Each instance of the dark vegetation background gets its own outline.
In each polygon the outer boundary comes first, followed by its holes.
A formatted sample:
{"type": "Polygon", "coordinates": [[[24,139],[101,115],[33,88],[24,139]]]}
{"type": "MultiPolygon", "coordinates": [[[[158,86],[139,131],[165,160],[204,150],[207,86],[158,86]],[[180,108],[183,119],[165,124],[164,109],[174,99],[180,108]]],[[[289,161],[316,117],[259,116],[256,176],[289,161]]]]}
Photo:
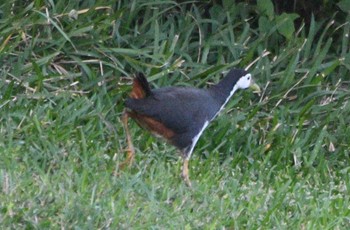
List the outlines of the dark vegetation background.
{"type": "Polygon", "coordinates": [[[273,1],[269,0],[249,1],[198,1],[138,0],[128,1],[90,0],[78,1],[10,0],[0,2],[0,222],[3,229],[72,229],[142,229],[146,228],[207,229],[348,229],[350,225],[349,175],[350,123],[349,85],[350,81],[349,24],[350,1],[273,1]],[[130,122],[137,154],[134,166],[123,172],[117,171],[117,165],[124,160],[126,142],[120,119],[124,101],[130,89],[131,76],[140,70],[146,74],[153,87],[175,85],[205,87],[221,79],[222,73],[234,67],[249,69],[263,90],[259,96],[247,91],[237,93],[225,110],[206,130],[197,145],[190,164],[193,189],[187,188],[179,176],[181,163],[175,149],[145,132],[134,123],[130,122]]]}

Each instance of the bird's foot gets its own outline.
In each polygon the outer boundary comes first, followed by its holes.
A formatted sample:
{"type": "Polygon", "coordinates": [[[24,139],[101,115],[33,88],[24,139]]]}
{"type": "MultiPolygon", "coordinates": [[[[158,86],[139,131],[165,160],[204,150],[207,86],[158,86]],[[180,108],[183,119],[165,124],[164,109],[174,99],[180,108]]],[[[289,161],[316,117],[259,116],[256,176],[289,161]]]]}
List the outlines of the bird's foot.
{"type": "Polygon", "coordinates": [[[125,151],[127,151],[127,156],[126,160],[122,162],[119,166],[119,169],[123,170],[126,166],[130,167],[132,164],[134,160],[135,152],[134,148],[129,148],[125,151]]]}
{"type": "Polygon", "coordinates": [[[188,174],[186,174],[186,175],[182,173],[181,176],[182,178],[185,182],[187,186],[191,188],[192,186],[192,184],[189,178],[188,174]]]}
{"type": "Polygon", "coordinates": [[[185,182],[188,187],[192,187],[191,180],[190,182],[189,176],[188,163],[188,159],[184,159],[182,171],[181,176],[185,182]]]}
{"type": "Polygon", "coordinates": [[[126,149],[127,155],[127,157],[125,161],[124,161],[119,165],[119,169],[123,170],[126,166],[130,167],[132,164],[134,160],[135,152],[132,142],[132,141],[128,126],[128,112],[125,110],[122,116],[122,121],[125,131],[127,139],[128,148],[126,149]]]}

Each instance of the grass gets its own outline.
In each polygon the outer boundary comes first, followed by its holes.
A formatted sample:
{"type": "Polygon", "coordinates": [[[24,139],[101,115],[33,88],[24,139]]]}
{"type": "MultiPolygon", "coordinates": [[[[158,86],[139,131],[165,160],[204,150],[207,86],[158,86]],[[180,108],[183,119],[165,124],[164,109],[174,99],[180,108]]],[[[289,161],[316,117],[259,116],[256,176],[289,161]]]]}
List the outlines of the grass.
{"type": "Polygon", "coordinates": [[[0,4],[0,224],[5,229],[129,229],[199,229],[346,229],[350,227],[349,168],[350,139],[349,42],[348,37],[350,26],[347,22],[349,16],[341,12],[323,20],[312,18],[309,25],[301,24],[289,39],[278,32],[284,23],[261,29],[258,22],[259,16],[254,5],[236,4],[213,5],[206,9],[203,4],[177,1],[62,1],[19,1],[11,0],[0,4]],[[263,90],[262,95],[254,95],[250,92],[240,92],[230,101],[222,115],[209,126],[197,144],[189,168],[194,187],[189,190],[180,178],[181,161],[174,148],[154,138],[130,122],[137,154],[134,166],[114,177],[115,168],[124,158],[126,143],[120,119],[124,101],[130,89],[130,76],[137,71],[145,72],[154,87],[173,85],[206,87],[208,82],[216,82],[222,77],[220,73],[233,67],[248,67],[263,90]]]}

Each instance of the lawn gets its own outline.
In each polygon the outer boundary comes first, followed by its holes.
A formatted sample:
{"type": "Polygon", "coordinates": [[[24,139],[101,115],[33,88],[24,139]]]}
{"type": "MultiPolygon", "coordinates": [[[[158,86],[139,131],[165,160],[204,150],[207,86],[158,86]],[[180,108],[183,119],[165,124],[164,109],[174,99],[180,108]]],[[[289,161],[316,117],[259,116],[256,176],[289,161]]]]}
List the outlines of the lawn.
{"type": "Polygon", "coordinates": [[[350,0],[340,1],[327,16],[303,18],[295,13],[275,12],[271,0],[244,1],[234,4],[230,1],[180,1],[142,0],[122,1],[98,0],[74,1],[11,0],[0,3],[0,221],[2,229],[350,229],[350,88],[350,51],[349,40],[350,0]],[[131,87],[133,73],[144,72],[153,88],[172,85],[206,87],[221,80],[222,73],[232,68],[248,68],[262,89],[259,95],[247,90],[236,93],[219,116],[210,124],[198,142],[190,162],[190,176],[193,186],[189,189],[180,177],[182,162],[176,149],[139,128],[135,122],[129,122],[136,150],[136,159],[131,168],[120,171],[117,166],[125,159],[126,140],[121,120],[125,100],[131,87]]]}

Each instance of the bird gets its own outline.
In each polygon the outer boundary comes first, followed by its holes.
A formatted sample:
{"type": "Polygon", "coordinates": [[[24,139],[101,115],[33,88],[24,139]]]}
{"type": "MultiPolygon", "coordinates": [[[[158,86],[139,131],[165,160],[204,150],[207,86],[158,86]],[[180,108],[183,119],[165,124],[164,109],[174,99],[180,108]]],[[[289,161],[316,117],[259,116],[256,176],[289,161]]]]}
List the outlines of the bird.
{"type": "Polygon", "coordinates": [[[120,168],[127,166],[131,166],[134,160],[135,152],[130,132],[128,126],[128,118],[131,117],[141,127],[149,131],[155,136],[164,138],[170,144],[179,149],[183,160],[181,176],[186,183],[190,188],[192,184],[189,178],[189,161],[198,140],[211,121],[217,116],[237,90],[251,88],[256,92],[260,92],[260,89],[253,79],[251,74],[243,69],[232,69],[227,74],[220,82],[207,88],[179,87],[174,86],[151,89],[150,85],[143,73],[137,73],[133,80],[132,90],[125,102],[125,109],[122,115],[122,121],[126,135],[128,148],[126,149],[127,155],[125,161],[120,164],[120,168]]]}

